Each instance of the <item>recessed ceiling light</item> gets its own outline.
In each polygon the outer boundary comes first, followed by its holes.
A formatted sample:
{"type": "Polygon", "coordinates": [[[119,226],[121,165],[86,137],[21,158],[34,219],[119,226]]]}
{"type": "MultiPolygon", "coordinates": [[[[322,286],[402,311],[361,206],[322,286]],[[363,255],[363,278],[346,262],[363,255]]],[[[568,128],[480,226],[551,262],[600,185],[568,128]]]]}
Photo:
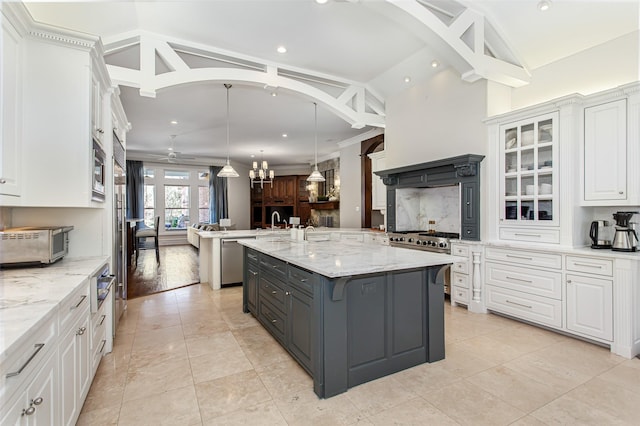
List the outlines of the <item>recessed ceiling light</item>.
{"type": "Polygon", "coordinates": [[[328,0],[315,0],[317,4],[326,4],[328,0]]]}
{"type": "Polygon", "coordinates": [[[255,156],[256,155],[252,154],[251,153],[250,158],[255,158],[255,156]]]}
{"type": "Polygon", "coordinates": [[[550,2],[546,0],[543,0],[539,2],[537,6],[540,12],[541,11],[547,11],[550,7],[550,2]]]}
{"type": "Polygon", "coordinates": [[[437,68],[439,66],[439,62],[437,60],[433,60],[431,63],[431,65],[433,68],[437,68]]]}
{"type": "Polygon", "coordinates": [[[407,83],[408,83],[412,80],[411,79],[409,76],[405,76],[404,78],[404,82],[407,83]]]}
{"type": "Polygon", "coordinates": [[[169,123],[173,125],[179,124],[178,123],[178,122],[179,121],[173,120],[169,123]]]}
{"type": "Polygon", "coordinates": [[[271,92],[271,96],[274,97],[278,96],[276,95],[278,94],[274,91],[275,92],[271,92]]]}
{"type": "Polygon", "coordinates": [[[287,52],[287,50],[285,46],[278,46],[277,48],[277,52],[283,54],[287,52]]]}
{"type": "Polygon", "coordinates": [[[284,133],[282,135],[283,138],[287,138],[288,136],[288,134],[284,133]]]}

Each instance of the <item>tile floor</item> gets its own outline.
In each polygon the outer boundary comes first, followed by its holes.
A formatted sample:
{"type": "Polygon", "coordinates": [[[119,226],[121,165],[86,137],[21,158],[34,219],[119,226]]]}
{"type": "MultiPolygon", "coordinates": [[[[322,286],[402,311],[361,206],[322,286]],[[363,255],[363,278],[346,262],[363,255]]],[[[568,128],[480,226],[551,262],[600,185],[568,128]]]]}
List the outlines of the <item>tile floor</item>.
{"type": "Polygon", "coordinates": [[[547,424],[584,425],[640,424],[640,359],[625,360],[600,347],[493,315],[471,314],[463,308],[446,306],[446,360],[431,364],[425,364],[351,389],[346,393],[321,401],[313,393],[311,379],[250,315],[241,313],[241,287],[227,288],[215,293],[204,285],[195,285],[163,293],[131,300],[119,327],[113,351],[103,359],[79,418],[79,425],[415,425],[543,425],[547,424]]]}

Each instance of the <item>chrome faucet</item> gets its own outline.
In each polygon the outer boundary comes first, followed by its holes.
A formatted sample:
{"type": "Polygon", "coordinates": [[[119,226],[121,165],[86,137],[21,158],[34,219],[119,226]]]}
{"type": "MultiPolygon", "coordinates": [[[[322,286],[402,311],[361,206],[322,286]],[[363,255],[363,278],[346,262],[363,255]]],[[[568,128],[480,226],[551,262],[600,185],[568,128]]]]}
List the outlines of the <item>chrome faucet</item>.
{"type": "Polygon", "coordinates": [[[271,219],[272,227],[272,231],[275,230],[275,226],[276,222],[275,223],[274,217],[277,216],[278,223],[279,222],[281,221],[280,216],[277,210],[272,213],[271,219]]]}
{"type": "Polygon", "coordinates": [[[315,228],[313,226],[309,226],[305,228],[304,229],[304,240],[307,241],[307,232],[310,231],[315,231],[315,228]]]}
{"type": "Polygon", "coordinates": [[[288,225],[286,220],[282,220],[282,223],[284,223],[284,229],[286,230],[288,229],[288,225]]]}

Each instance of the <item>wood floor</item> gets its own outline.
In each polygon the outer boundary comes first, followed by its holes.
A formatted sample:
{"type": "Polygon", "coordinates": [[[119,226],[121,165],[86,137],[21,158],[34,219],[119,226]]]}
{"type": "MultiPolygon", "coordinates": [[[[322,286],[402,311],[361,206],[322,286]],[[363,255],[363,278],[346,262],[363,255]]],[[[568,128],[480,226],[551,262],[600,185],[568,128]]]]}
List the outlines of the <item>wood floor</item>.
{"type": "Polygon", "coordinates": [[[151,249],[141,250],[138,259],[128,268],[127,295],[130,299],[194,284],[199,282],[199,274],[198,251],[191,244],[175,246],[161,246],[159,251],[160,255],[160,263],[156,262],[155,250],[151,249]]]}

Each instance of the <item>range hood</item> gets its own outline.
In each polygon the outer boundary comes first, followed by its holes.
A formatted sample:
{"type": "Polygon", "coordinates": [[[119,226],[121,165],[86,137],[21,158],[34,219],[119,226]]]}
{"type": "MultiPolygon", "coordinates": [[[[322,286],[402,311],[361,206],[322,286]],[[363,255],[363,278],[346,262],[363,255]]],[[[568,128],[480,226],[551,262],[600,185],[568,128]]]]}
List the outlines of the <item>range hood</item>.
{"type": "Polygon", "coordinates": [[[461,228],[461,239],[480,241],[480,164],[484,157],[483,155],[467,154],[439,160],[375,172],[387,187],[387,230],[391,232],[396,231],[396,189],[403,188],[426,188],[459,184],[461,188],[461,228]]]}

